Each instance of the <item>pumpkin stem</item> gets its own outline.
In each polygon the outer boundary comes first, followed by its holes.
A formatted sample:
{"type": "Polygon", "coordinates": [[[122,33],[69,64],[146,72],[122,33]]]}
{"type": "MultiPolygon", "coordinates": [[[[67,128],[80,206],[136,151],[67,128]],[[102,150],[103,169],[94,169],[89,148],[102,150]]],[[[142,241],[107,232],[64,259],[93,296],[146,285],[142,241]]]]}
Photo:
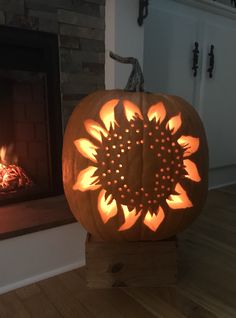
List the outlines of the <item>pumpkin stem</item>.
{"type": "Polygon", "coordinates": [[[126,64],[132,64],[132,70],[125,88],[125,90],[134,92],[137,91],[142,92],[144,89],[144,78],[141,67],[138,60],[136,58],[132,57],[122,57],[110,51],[110,57],[116,61],[126,64]]]}

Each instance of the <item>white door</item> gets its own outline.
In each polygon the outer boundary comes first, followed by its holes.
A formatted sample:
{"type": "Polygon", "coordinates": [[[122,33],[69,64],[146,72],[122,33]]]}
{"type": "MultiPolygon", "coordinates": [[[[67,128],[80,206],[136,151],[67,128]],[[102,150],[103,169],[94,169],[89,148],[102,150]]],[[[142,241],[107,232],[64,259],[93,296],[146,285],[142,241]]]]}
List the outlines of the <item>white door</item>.
{"type": "Polygon", "coordinates": [[[209,144],[210,168],[218,169],[228,166],[236,165],[236,81],[236,24],[224,23],[220,19],[220,23],[208,23],[205,25],[204,58],[202,70],[203,73],[200,90],[200,106],[199,111],[205,125],[209,144]],[[214,45],[214,67],[211,79],[207,70],[209,68],[210,58],[208,55],[211,45],[214,45]]]}
{"type": "MultiPolygon", "coordinates": [[[[145,21],[144,36],[144,68],[145,90],[152,92],[159,92],[181,96],[191,104],[195,104],[197,79],[198,79],[199,73],[194,78],[192,69],[193,59],[193,51],[195,42],[198,41],[198,19],[187,12],[183,12],[179,6],[174,7],[174,2],[171,8],[166,7],[166,3],[159,1],[157,6],[150,8],[148,17],[145,21]]],[[[199,70],[201,66],[201,54],[202,48],[199,46],[199,70]]]]}

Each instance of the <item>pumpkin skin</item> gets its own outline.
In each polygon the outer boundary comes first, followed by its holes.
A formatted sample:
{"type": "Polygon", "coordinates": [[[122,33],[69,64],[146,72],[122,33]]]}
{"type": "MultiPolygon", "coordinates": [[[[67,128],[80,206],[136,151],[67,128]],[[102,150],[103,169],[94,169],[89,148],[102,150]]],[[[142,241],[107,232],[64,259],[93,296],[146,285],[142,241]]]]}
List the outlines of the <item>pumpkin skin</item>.
{"type": "Polygon", "coordinates": [[[97,238],[104,240],[125,240],[132,241],[165,239],[171,237],[186,228],[196,217],[200,213],[206,198],[208,185],[208,150],[205,132],[201,121],[195,109],[180,97],[140,92],[128,92],[121,90],[98,91],[81,100],[70,117],[64,136],[63,153],[63,181],[65,194],[72,212],[76,218],[84,227],[90,233],[97,238]],[[87,188],[81,185],[81,171],[86,172],[91,168],[90,175],[92,181],[87,188]],[[110,213],[101,212],[101,206],[98,202],[102,198],[110,213]],[[101,110],[111,103],[110,117],[101,110]],[[89,142],[87,152],[77,147],[89,142]],[[100,124],[99,137],[97,133],[99,128],[91,129],[94,123],[100,124]],[[105,123],[103,119],[107,116],[108,119],[113,117],[113,122],[105,123]],[[130,111],[127,106],[137,106],[130,111]],[[90,124],[90,130],[85,124],[90,124]]]}

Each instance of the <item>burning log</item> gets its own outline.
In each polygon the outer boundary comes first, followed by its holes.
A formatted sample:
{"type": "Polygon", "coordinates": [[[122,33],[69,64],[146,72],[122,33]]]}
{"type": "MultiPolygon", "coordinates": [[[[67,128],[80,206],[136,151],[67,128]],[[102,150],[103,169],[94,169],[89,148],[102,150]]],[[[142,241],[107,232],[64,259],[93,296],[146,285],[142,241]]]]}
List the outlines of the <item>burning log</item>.
{"type": "Polygon", "coordinates": [[[18,158],[14,157],[14,162],[10,162],[7,155],[12,152],[12,146],[7,147],[3,146],[4,147],[0,147],[0,193],[2,192],[6,193],[9,192],[14,192],[22,188],[28,188],[26,187],[32,186],[33,182],[31,180],[26,174],[22,167],[18,166],[17,163],[17,159],[18,158]]]}
{"type": "Polygon", "coordinates": [[[32,182],[25,172],[22,168],[18,166],[13,164],[7,165],[0,163],[0,192],[10,192],[15,191],[21,188],[25,188],[31,186],[32,182]]]}

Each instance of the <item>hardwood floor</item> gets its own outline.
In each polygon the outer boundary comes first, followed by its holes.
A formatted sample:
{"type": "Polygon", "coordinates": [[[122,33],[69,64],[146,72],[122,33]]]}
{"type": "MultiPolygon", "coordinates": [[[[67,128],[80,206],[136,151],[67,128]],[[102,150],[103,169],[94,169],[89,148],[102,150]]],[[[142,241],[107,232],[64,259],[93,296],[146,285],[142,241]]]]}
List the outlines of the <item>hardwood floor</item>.
{"type": "Polygon", "coordinates": [[[128,288],[105,290],[93,290],[86,288],[84,268],[80,268],[0,296],[0,318],[26,318],[30,317],[41,318],[83,318],[98,317],[119,318],[123,317],[132,318],[160,317],[175,318],[185,317],[196,318],[207,317],[232,318],[236,317],[236,231],[235,227],[236,219],[236,185],[209,192],[207,203],[202,214],[192,226],[179,236],[179,278],[177,286],[168,288],[128,288]]]}

